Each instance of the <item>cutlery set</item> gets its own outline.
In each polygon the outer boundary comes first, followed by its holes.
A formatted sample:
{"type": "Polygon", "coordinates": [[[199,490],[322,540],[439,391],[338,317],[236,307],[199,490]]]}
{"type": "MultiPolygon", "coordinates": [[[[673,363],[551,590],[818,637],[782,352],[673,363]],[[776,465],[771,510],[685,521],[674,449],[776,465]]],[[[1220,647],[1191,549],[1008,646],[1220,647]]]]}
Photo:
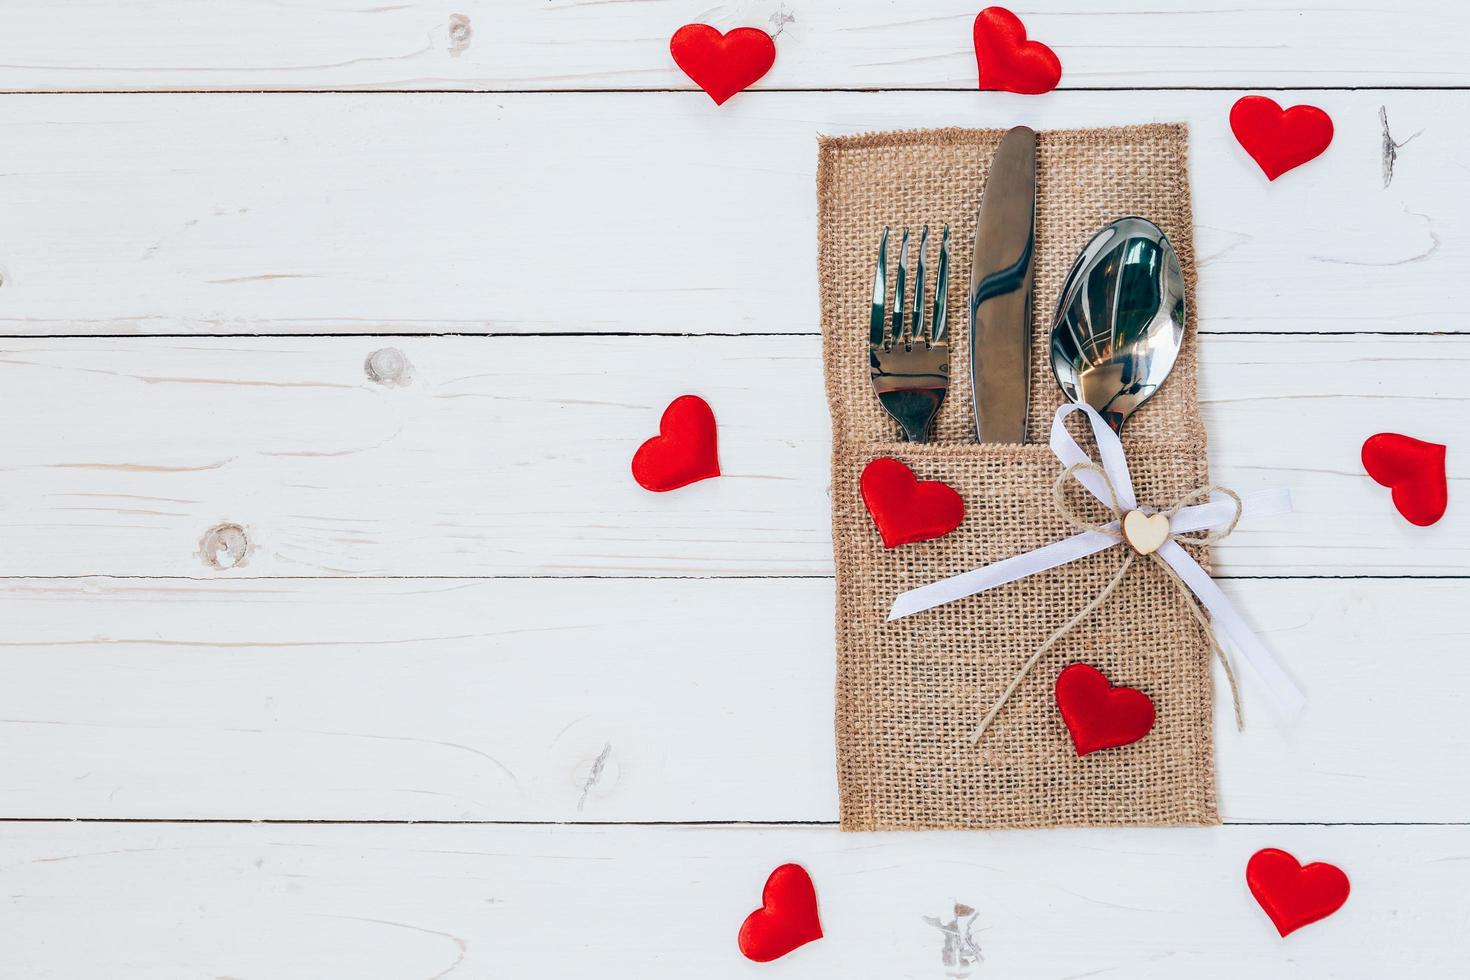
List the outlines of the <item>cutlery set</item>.
{"type": "MultiPolygon", "coordinates": [[[[1063,284],[1050,336],[1052,370],[1067,399],[1094,407],[1115,432],[1161,386],[1173,368],[1183,342],[1186,319],[1184,281],[1177,254],[1157,224],[1129,215],[1102,228],[1080,253],[1063,284]]],[[[1022,125],[1006,132],[993,158],[977,214],[969,297],[970,371],[977,442],[1025,444],[1029,401],[1037,152],[1037,133],[1022,125]]],[[[925,267],[929,233],[926,225],[920,236],[911,318],[906,309],[910,259],[908,230],[901,240],[891,315],[886,305],[888,228],[883,230],[874,282],[869,347],[871,380],[880,402],[911,443],[927,442],[950,383],[946,302],[951,232],[943,230],[931,319],[924,316],[925,267]]]]}

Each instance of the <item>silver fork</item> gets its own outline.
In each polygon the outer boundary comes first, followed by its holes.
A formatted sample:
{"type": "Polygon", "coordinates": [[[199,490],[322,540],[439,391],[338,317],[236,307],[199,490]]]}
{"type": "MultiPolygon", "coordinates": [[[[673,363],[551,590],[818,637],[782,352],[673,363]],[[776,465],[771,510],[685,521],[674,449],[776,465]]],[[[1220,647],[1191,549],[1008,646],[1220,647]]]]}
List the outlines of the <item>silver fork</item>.
{"type": "Polygon", "coordinates": [[[931,321],[926,318],[924,307],[925,265],[929,232],[926,225],[921,234],[913,302],[914,316],[906,316],[906,291],[909,267],[909,230],[903,232],[891,318],[886,312],[888,228],[883,231],[874,281],[870,327],[870,377],[883,409],[901,426],[908,442],[925,443],[947,392],[949,373],[947,330],[947,295],[950,242],[949,227],[943,230],[931,321]]]}

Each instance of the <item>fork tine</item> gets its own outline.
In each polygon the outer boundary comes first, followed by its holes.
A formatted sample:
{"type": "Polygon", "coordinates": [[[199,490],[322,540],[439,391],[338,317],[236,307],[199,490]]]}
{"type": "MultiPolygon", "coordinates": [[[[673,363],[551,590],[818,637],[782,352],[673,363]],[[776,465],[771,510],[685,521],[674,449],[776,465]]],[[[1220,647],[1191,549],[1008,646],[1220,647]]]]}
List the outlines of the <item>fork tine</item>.
{"type": "Polygon", "coordinates": [[[929,343],[926,336],[927,326],[926,312],[924,304],[925,269],[929,231],[926,223],[922,229],[918,251],[918,258],[916,268],[912,332],[910,346],[922,342],[929,343]]]}
{"type": "Polygon", "coordinates": [[[903,337],[905,331],[906,293],[909,264],[909,230],[905,228],[902,236],[893,307],[891,317],[891,331],[892,341],[896,346],[903,337]]]}
{"type": "Polygon", "coordinates": [[[939,257],[939,262],[935,289],[933,321],[931,343],[938,343],[946,340],[947,330],[947,314],[948,272],[950,249],[950,230],[947,224],[943,231],[939,257]]]}
{"type": "Polygon", "coordinates": [[[886,321],[885,315],[886,273],[886,252],[889,234],[889,229],[885,227],[880,242],[873,292],[870,326],[870,347],[877,348],[884,346],[886,321]]]}

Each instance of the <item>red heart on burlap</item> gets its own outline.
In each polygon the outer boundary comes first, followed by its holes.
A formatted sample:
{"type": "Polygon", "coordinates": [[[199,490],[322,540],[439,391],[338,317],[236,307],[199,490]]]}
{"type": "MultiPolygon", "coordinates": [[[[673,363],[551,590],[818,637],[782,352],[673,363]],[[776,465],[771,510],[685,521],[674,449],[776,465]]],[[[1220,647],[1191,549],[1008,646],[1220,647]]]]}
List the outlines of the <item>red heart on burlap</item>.
{"type": "Polygon", "coordinates": [[[909,467],[897,459],[881,457],[868,463],[860,477],[861,495],[886,548],[940,537],[957,528],[964,518],[964,501],[955,490],[940,481],[919,481],[909,467]]]}
{"type": "Polygon", "coordinates": [[[1043,94],[1055,88],[1060,81],[1062,70],[1059,59],[1050,47],[1037,41],[1028,40],[1025,26],[1014,13],[1004,7],[992,6],[982,10],[975,20],[973,33],[980,89],[1006,91],[1022,94],[1043,94]]]}
{"type": "Polygon", "coordinates": [[[1378,484],[1391,488],[1393,504],[1407,520],[1418,526],[1428,526],[1437,522],[1447,510],[1446,446],[1423,441],[1395,433],[1377,433],[1363,443],[1361,458],[1365,470],[1378,484]]]}
{"type": "Polygon", "coordinates": [[[1148,734],[1155,722],[1155,709],[1150,697],[1135,689],[1113,686],[1105,675],[1089,664],[1077,663],[1066,667],[1058,677],[1055,686],[1055,700],[1079,757],[1103,749],[1123,746],[1138,741],[1148,734]]]}
{"type": "Polygon", "coordinates": [[[701,480],[721,475],[717,452],[717,433],[714,415],[709,405],[699,396],[685,395],[677,398],[666,408],[660,420],[659,435],[646,440],[635,453],[631,465],[632,475],[639,485],[648,490],[658,492],[673,490],[701,480]]]}
{"type": "Polygon", "coordinates": [[[1283,937],[1302,927],[1327,917],[1341,908],[1349,896],[1350,884],[1346,874],[1339,868],[1328,863],[1318,862],[1302,866],[1293,855],[1277,848],[1265,848],[1255,853],[1248,862],[1246,876],[1249,889],[1283,937]]]}
{"type": "Polygon", "coordinates": [[[819,919],[814,886],[808,873],[798,864],[785,864],[775,869],[768,878],[763,891],[761,908],[754,911],[744,920],[738,935],[738,947],[746,957],[757,962],[767,962],[778,958],[805,944],[822,938],[823,934],[819,919]]]}
{"type": "Polygon", "coordinates": [[[1230,113],[1230,125],[1237,140],[1272,181],[1284,173],[1311,160],[1324,152],[1333,139],[1334,127],[1331,118],[1320,108],[1309,105],[1297,105],[1284,110],[1273,100],[1263,96],[1251,95],[1240,98],[1233,106],[1230,113]]]}
{"type": "Polygon", "coordinates": [[[670,51],[677,65],[718,104],[722,104],[734,95],[763,77],[773,65],[776,53],[775,45],[770,35],[761,29],[746,27],[736,28],[725,34],[706,24],[689,24],[680,28],[671,38],[670,51]]]}

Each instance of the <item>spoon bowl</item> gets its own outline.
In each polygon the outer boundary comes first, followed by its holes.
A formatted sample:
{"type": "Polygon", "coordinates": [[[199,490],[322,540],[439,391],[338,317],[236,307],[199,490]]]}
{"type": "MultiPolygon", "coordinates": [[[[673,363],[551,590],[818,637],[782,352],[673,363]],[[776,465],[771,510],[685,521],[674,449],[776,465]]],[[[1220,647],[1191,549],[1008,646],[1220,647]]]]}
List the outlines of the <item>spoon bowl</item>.
{"type": "Polygon", "coordinates": [[[1051,367],[1067,399],[1092,406],[1117,433],[1128,418],[1158,390],[1173,369],[1183,342],[1186,318],[1184,281],[1177,254],[1160,227],[1141,217],[1124,217],[1104,227],[1084,248],[1064,281],[1051,334],[1051,367]]]}

